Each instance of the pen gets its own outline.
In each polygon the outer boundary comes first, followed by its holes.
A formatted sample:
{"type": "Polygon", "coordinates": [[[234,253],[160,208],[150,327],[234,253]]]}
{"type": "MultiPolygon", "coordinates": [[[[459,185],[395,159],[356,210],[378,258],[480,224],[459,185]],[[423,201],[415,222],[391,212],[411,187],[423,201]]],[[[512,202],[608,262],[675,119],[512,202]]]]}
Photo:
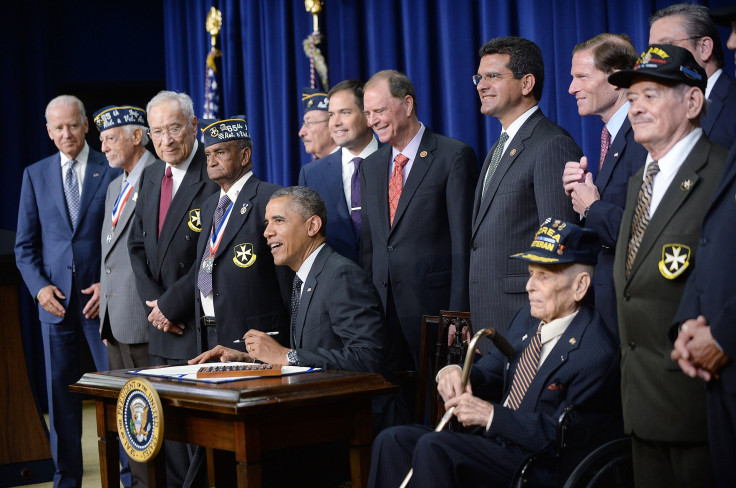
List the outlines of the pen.
{"type": "MultiPolygon", "coordinates": [[[[278,335],[279,333],[279,331],[270,331],[265,333],[270,336],[278,335]]],[[[233,341],[233,344],[236,344],[245,343],[245,340],[243,339],[237,339],[233,341]]]]}

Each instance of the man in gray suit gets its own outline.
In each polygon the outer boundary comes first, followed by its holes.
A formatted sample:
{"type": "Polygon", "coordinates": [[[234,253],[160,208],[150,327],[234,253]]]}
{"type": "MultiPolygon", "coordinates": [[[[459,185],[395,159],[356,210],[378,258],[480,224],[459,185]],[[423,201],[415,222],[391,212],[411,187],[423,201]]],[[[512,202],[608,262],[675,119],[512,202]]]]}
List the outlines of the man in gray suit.
{"type": "Polygon", "coordinates": [[[508,259],[509,255],[522,251],[528,246],[528,236],[533,235],[547,216],[552,215],[571,223],[575,218],[572,205],[558,181],[567,161],[580,159],[583,154],[570,135],[543,115],[537,104],[541,97],[544,78],[543,60],[539,47],[529,40],[517,37],[503,37],[491,40],[481,47],[478,74],[473,76],[481,102],[481,113],[498,119],[503,129],[500,139],[490,150],[483,165],[475,193],[471,231],[469,288],[471,313],[476,329],[494,327],[503,333],[515,312],[525,304],[528,271],[522,261],[508,259]]]}
{"type": "Polygon", "coordinates": [[[708,446],[705,407],[705,390],[698,380],[681,374],[677,364],[669,358],[672,346],[667,336],[697,254],[702,221],[719,182],[727,155],[726,150],[710,142],[700,125],[705,98],[706,72],[686,49],[672,45],[651,45],[641,56],[632,70],[622,70],[609,76],[609,83],[628,89],[629,115],[636,140],[648,150],[646,164],[629,181],[626,203],[617,244],[613,270],[617,301],[621,348],[622,400],[625,432],[632,437],[634,477],[636,486],[657,487],[695,487],[715,485],[708,446]]]}
{"type": "MultiPolygon", "coordinates": [[[[100,312],[100,337],[106,341],[109,366],[111,370],[137,368],[149,366],[147,313],[135,288],[135,280],[127,246],[127,242],[140,186],[139,180],[144,168],[155,161],[155,156],[144,148],[147,143],[145,113],[142,108],[130,106],[108,106],[95,113],[93,120],[99,131],[103,150],[111,167],[122,169],[124,173],[113,180],[108,187],[101,235],[100,312]]],[[[145,464],[129,461],[133,479],[133,486],[146,486],[147,471],[145,464]]]]}

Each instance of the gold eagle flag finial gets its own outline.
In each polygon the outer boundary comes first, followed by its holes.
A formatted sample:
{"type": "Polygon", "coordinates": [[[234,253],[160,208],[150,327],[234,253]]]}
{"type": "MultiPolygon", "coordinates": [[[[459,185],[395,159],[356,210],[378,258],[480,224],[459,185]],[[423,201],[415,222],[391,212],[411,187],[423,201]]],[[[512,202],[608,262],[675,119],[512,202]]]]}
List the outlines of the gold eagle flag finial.
{"type": "Polygon", "coordinates": [[[222,26],[222,12],[213,6],[212,6],[206,18],[205,26],[207,30],[211,37],[211,47],[214,51],[216,47],[216,37],[218,36],[222,26]]]}

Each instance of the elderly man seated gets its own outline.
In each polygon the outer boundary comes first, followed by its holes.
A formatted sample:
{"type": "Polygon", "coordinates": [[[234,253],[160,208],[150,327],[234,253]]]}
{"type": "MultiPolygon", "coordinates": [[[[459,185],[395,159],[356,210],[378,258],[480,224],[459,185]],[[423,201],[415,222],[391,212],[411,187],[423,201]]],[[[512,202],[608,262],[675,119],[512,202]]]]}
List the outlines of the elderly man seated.
{"type": "MultiPolygon", "coordinates": [[[[529,277],[526,288],[530,302],[516,313],[506,334],[516,353],[510,363],[496,350],[480,359],[472,369],[469,384],[463,390],[460,367],[453,365],[442,369],[437,376],[438,390],[445,402],[445,409],[455,407],[454,414],[467,429],[464,433],[443,431],[436,433],[423,426],[401,426],[384,431],[374,442],[369,483],[370,487],[398,487],[411,467],[414,475],[408,486],[421,487],[507,487],[515,471],[529,454],[554,447],[557,417],[568,405],[575,404],[575,424],[594,426],[609,421],[615,425],[619,408],[619,376],[616,343],[597,312],[582,302],[590,285],[600,246],[596,232],[572,224],[548,218],[536,234],[529,251],[511,256],[529,262],[529,277]]],[[[554,481],[554,474],[549,473],[548,481],[554,481]]]]}

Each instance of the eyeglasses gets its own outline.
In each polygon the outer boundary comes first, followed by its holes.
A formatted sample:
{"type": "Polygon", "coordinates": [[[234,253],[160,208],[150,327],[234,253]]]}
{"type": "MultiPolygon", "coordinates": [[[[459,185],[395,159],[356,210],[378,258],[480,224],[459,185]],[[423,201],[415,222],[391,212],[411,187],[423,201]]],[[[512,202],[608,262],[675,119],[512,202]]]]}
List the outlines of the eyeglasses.
{"type": "Polygon", "coordinates": [[[704,36],[692,36],[694,37],[682,38],[684,39],[667,40],[663,41],[662,44],[669,45],[677,45],[674,43],[685,41],[689,41],[699,39],[700,39],[704,36]]]}
{"type": "Polygon", "coordinates": [[[507,76],[512,76],[515,74],[510,72],[508,73],[491,73],[484,75],[476,74],[472,76],[472,80],[474,85],[478,85],[483,81],[489,81],[490,83],[494,83],[499,80],[507,76]]]}
{"type": "Polygon", "coordinates": [[[303,121],[303,125],[304,125],[310,128],[317,124],[326,123],[330,120],[328,119],[323,119],[325,120],[313,121],[303,121]]]}
{"type": "Polygon", "coordinates": [[[149,129],[147,132],[150,137],[155,140],[159,140],[163,138],[164,134],[168,134],[171,138],[175,138],[179,136],[183,131],[184,127],[179,125],[175,125],[169,127],[149,129]]]}

